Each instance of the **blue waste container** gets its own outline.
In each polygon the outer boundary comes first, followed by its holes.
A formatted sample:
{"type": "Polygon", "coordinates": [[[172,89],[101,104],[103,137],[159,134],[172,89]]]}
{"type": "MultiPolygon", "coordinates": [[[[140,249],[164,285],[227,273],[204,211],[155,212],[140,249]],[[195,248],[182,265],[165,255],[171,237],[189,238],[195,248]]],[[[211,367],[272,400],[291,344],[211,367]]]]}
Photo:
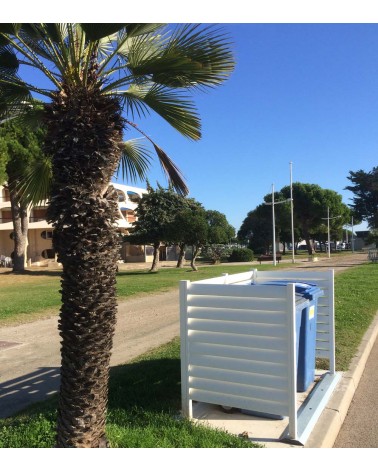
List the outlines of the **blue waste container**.
{"type": "Polygon", "coordinates": [[[297,368],[297,392],[305,392],[314,380],[315,376],[316,329],[318,305],[318,299],[325,293],[315,284],[303,283],[295,281],[279,281],[264,282],[260,285],[286,285],[290,283],[295,283],[296,307],[296,346],[297,368]]]}

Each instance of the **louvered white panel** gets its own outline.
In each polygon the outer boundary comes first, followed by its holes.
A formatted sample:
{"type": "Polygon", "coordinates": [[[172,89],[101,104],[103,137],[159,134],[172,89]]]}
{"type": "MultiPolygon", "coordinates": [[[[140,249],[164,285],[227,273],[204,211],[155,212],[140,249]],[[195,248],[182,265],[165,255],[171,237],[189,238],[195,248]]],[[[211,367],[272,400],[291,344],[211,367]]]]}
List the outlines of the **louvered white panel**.
{"type": "Polygon", "coordinates": [[[226,321],[189,319],[188,324],[188,329],[203,332],[210,332],[248,335],[270,337],[284,338],[287,331],[285,325],[281,324],[278,325],[262,323],[226,321]]]}
{"type": "Polygon", "coordinates": [[[216,344],[210,344],[191,342],[190,347],[190,354],[192,360],[194,355],[206,355],[216,357],[221,357],[229,359],[245,359],[251,361],[258,361],[258,363],[269,363],[273,365],[273,367],[277,366],[277,368],[282,370],[282,366],[281,363],[286,364],[281,360],[288,354],[284,351],[276,351],[269,349],[256,349],[237,346],[228,346],[216,344]]]}
{"type": "Polygon", "coordinates": [[[284,307],[283,299],[277,298],[267,299],[269,298],[261,298],[253,299],[252,296],[248,298],[204,296],[194,296],[192,295],[188,297],[188,307],[205,307],[216,308],[239,309],[250,309],[264,311],[283,311],[284,307]]]}
{"type": "Polygon", "coordinates": [[[190,388],[189,394],[192,400],[202,402],[228,406],[238,408],[272,414],[285,416],[289,416],[290,410],[288,402],[270,401],[266,399],[257,399],[239,396],[235,396],[228,394],[222,394],[218,392],[212,392],[190,388]]]}
{"type": "MultiPolygon", "coordinates": [[[[286,363],[282,361],[285,357],[285,353],[280,352],[281,358],[281,362],[275,363],[270,363],[255,359],[248,360],[244,359],[237,359],[231,358],[199,355],[197,354],[189,354],[190,360],[190,366],[205,367],[217,369],[223,369],[233,371],[249,373],[264,374],[274,376],[279,376],[286,372],[286,363]]],[[[188,372],[192,372],[190,367],[188,372]]]]}
{"type": "Polygon", "coordinates": [[[329,341],[329,339],[330,335],[329,332],[320,332],[318,331],[316,335],[317,344],[320,345],[321,342],[326,343],[330,342],[329,341]]]}
{"type": "Polygon", "coordinates": [[[269,400],[281,403],[284,403],[287,399],[287,394],[285,390],[281,390],[274,388],[268,388],[258,387],[254,385],[245,385],[237,383],[212,380],[194,377],[189,377],[189,388],[206,391],[211,392],[209,391],[237,396],[247,397],[262,400],[269,400]]]}
{"type": "Polygon", "coordinates": [[[279,324],[283,321],[282,312],[273,311],[249,310],[240,310],[242,309],[235,310],[207,307],[188,307],[188,313],[189,319],[217,320],[241,322],[248,322],[272,324],[279,324]]]}
{"type": "Polygon", "coordinates": [[[287,341],[279,338],[270,337],[252,336],[232,334],[220,333],[203,332],[188,330],[188,336],[189,342],[197,342],[215,344],[230,346],[241,346],[249,348],[254,348],[274,350],[281,350],[286,351],[287,345],[287,341]]]}
{"type": "Polygon", "coordinates": [[[219,369],[192,365],[190,371],[190,376],[197,378],[207,379],[238,384],[253,385],[257,387],[263,387],[283,390],[287,390],[288,386],[288,382],[287,377],[282,376],[282,369],[275,375],[268,375],[264,372],[263,374],[232,371],[224,369],[225,368],[219,369]]]}
{"type": "Polygon", "coordinates": [[[233,298],[237,297],[260,298],[269,299],[276,298],[284,300],[286,296],[286,286],[277,286],[276,290],[272,291],[271,286],[255,285],[209,285],[198,285],[191,284],[188,290],[189,300],[191,300],[193,295],[198,295],[222,297],[229,297],[233,298]]]}

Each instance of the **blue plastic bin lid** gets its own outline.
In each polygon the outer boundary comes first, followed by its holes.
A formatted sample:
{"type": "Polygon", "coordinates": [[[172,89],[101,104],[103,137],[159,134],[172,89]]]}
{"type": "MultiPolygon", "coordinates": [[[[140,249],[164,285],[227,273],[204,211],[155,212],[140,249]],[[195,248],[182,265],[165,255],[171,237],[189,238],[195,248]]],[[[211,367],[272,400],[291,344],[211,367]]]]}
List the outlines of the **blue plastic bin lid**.
{"type": "MultiPolygon", "coordinates": [[[[285,280],[287,281],[281,280],[274,281],[266,282],[259,285],[287,285],[290,283],[295,283],[295,291],[296,295],[300,295],[305,298],[311,300],[316,296],[320,296],[324,293],[316,284],[308,283],[304,283],[295,281],[285,280]]],[[[254,283],[251,284],[254,285],[254,283]]]]}

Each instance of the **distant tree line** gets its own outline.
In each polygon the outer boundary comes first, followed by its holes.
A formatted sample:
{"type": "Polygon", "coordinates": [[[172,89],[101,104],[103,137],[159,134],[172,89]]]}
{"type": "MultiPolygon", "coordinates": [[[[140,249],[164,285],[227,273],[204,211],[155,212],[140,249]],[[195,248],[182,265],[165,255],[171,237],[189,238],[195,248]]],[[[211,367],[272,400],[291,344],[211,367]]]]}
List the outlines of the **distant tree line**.
{"type": "Polygon", "coordinates": [[[134,244],[152,245],[154,250],[152,265],[150,271],[157,271],[159,262],[159,249],[162,244],[179,246],[179,253],[177,267],[182,267],[187,247],[191,247],[191,268],[197,271],[196,260],[201,251],[215,262],[224,256],[229,255],[228,249],[223,246],[229,244],[235,236],[235,228],[229,224],[224,214],[215,210],[206,210],[201,203],[192,198],[188,198],[178,194],[171,187],[163,188],[159,184],[155,190],[148,184],[147,188],[148,192],[141,197],[136,208],[136,215],[137,219],[133,226],[131,234],[125,237],[125,241],[134,244]]]}

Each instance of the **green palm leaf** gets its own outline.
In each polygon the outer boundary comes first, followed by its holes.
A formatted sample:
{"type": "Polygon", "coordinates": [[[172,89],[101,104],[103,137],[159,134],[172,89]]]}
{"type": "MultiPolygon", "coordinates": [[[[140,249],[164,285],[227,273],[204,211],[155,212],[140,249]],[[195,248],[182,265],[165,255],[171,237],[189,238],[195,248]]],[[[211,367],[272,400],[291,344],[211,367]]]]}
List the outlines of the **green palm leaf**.
{"type": "Polygon", "coordinates": [[[85,33],[88,40],[92,41],[96,41],[102,38],[112,35],[128,25],[125,24],[102,24],[96,23],[92,24],[84,23],[79,24],[85,33]]]}
{"type": "MultiPolygon", "coordinates": [[[[203,29],[198,25],[185,25],[176,29],[172,36],[161,44],[161,49],[147,59],[137,48],[129,53],[129,67],[135,76],[150,75],[155,82],[173,87],[202,86],[208,87],[217,85],[226,79],[234,68],[234,64],[229,42],[220,33],[213,25],[203,29]]],[[[143,50],[141,43],[138,48],[143,50]]]]}
{"type": "Polygon", "coordinates": [[[23,170],[22,174],[20,174],[19,179],[21,183],[19,187],[20,200],[27,206],[30,205],[34,206],[39,204],[49,198],[52,178],[52,165],[50,157],[43,157],[45,158],[38,161],[32,166],[23,170]]]}
{"type": "Polygon", "coordinates": [[[144,86],[133,85],[126,91],[120,93],[123,98],[126,109],[133,116],[136,114],[140,116],[145,115],[149,109],[153,110],[166,120],[168,123],[185,136],[195,140],[200,139],[200,120],[193,103],[181,92],[160,85],[144,86]]]}
{"type": "Polygon", "coordinates": [[[135,182],[138,178],[142,180],[146,179],[150,164],[151,155],[149,151],[140,141],[140,139],[134,139],[123,142],[121,159],[117,171],[117,178],[120,173],[125,181],[135,182]]]}

